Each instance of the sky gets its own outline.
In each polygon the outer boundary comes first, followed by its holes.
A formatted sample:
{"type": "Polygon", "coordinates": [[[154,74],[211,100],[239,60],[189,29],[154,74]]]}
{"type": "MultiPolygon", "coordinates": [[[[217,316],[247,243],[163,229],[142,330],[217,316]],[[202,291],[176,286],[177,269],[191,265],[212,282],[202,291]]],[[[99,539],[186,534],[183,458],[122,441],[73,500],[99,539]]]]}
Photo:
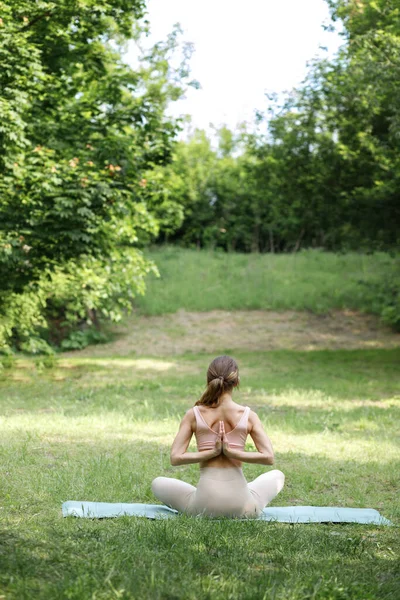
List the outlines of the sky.
{"type": "MultiPolygon", "coordinates": [[[[175,23],[179,23],[184,31],[182,40],[194,43],[195,52],[191,60],[191,77],[199,81],[201,90],[189,89],[184,99],[174,103],[169,110],[173,115],[190,114],[192,118],[192,126],[210,130],[210,124],[217,126],[224,124],[231,128],[243,121],[252,122],[255,110],[265,110],[267,105],[265,92],[275,92],[279,94],[296,86],[304,79],[307,70],[306,62],[316,56],[333,56],[343,41],[338,32],[324,32],[322,24],[330,24],[329,10],[324,0],[240,0],[148,0],[148,19],[150,23],[151,35],[146,43],[151,44],[166,38],[175,23]],[[318,49],[321,45],[327,47],[327,52],[318,49]]],[[[133,65],[135,50],[132,44],[126,57],[133,65]]]]}

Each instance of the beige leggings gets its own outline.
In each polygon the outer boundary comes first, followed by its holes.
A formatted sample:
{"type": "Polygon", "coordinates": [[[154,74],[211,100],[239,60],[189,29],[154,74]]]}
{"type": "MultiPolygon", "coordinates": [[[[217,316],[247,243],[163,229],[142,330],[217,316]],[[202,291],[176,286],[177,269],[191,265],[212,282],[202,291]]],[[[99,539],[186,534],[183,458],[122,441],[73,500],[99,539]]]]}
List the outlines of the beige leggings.
{"type": "Polygon", "coordinates": [[[166,505],[179,511],[192,515],[243,517],[258,517],[264,508],[283,488],[285,477],[281,471],[277,470],[267,471],[248,484],[240,467],[225,468],[213,467],[205,467],[200,469],[200,478],[197,488],[187,483],[173,478],[158,477],[152,481],[152,490],[155,496],[166,505]]]}

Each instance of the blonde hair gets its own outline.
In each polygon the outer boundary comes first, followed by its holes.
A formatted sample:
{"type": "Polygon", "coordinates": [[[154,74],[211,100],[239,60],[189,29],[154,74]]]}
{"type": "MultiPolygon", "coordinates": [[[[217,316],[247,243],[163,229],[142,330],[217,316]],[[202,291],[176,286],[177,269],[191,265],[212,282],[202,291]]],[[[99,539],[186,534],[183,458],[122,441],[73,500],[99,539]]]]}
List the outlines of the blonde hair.
{"type": "Polygon", "coordinates": [[[219,402],[219,399],[223,393],[227,391],[230,392],[233,388],[239,386],[239,369],[237,364],[234,359],[226,355],[222,355],[214,359],[209,366],[207,372],[207,388],[195,405],[217,406],[219,402]]]}

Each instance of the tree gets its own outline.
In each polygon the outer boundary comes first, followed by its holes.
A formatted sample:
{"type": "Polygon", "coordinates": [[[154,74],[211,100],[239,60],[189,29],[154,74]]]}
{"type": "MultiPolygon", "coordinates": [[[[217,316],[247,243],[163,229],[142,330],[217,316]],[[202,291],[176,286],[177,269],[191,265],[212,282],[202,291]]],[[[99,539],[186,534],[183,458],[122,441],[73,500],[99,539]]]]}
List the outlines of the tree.
{"type": "MultiPolygon", "coordinates": [[[[165,41],[142,53],[139,68],[134,72],[122,58],[123,43],[133,35],[138,42],[147,25],[141,21],[145,7],[144,0],[62,0],[58,2],[14,0],[1,5],[0,61],[4,67],[0,72],[0,281],[0,307],[3,317],[0,329],[0,342],[5,348],[11,338],[16,347],[22,347],[30,329],[48,325],[47,310],[59,324],[67,313],[70,324],[86,318],[90,322],[95,309],[107,317],[120,318],[121,302],[127,309],[134,294],[143,290],[143,278],[153,265],[144,259],[138,248],[158,232],[164,217],[160,211],[156,214],[146,202],[146,174],[169,161],[179,123],[165,116],[166,105],[183,93],[189,72],[190,48],[185,48],[182,63],[173,71],[169,58],[179,44],[179,27],[165,41]],[[100,293],[85,304],[88,297],[79,293],[77,282],[90,263],[96,270],[115,274],[115,287],[126,263],[132,266],[130,286],[123,286],[125,299],[117,300],[113,311],[109,298],[102,304],[100,293]],[[43,292],[56,273],[59,281],[63,273],[70,286],[66,298],[78,293],[76,311],[64,309],[61,297],[55,302],[43,292]],[[18,324],[18,315],[10,316],[10,304],[23,306],[25,297],[36,304],[22,331],[18,324]]],[[[180,215],[179,206],[170,206],[180,215]]]]}

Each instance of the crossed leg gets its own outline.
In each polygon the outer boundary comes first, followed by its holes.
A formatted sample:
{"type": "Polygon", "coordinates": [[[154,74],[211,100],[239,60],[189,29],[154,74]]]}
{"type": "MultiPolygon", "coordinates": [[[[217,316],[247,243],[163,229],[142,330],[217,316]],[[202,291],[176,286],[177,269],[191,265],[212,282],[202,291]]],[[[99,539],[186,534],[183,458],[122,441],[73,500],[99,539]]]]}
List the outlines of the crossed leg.
{"type": "Polygon", "coordinates": [[[196,492],[196,487],[192,486],[192,485],[177,479],[164,477],[157,477],[152,482],[152,490],[155,496],[166,505],[172,508],[182,512],[186,510],[194,493],[196,492]]]}
{"type": "MultiPolygon", "coordinates": [[[[152,481],[152,490],[155,496],[166,505],[181,512],[186,511],[196,491],[196,487],[177,479],[164,477],[158,477],[152,481]]],[[[259,514],[263,509],[282,489],[284,485],[285,477],[281,471],[277,470],[273,470],[259,476],[253,481],[247,484],[257,508],[256,513],[254,513],[254,508],[245,511],[250,515],[259,514]]]]}
{"type": "Polygon", "coordinates": [[[273,470],[265,473],[256,478],[254,481],[248,483],[248,487],[255,500],[259,510],[262,511],[282,489],[284,485],[285,477],[283,473],[279,470],[273,470]]]}

